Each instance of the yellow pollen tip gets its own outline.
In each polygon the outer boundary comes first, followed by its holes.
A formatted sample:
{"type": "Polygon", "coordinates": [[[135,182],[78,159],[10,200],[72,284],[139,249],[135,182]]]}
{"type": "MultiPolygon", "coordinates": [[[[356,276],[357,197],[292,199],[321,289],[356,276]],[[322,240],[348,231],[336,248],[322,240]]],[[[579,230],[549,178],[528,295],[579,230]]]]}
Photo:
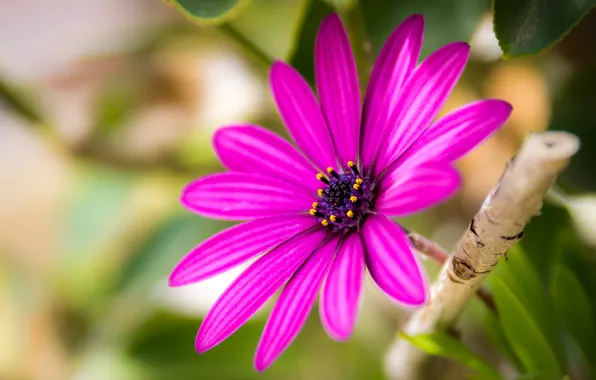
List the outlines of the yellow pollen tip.
{"type": "Polygon", "coordinates": [[[351,202],[353,203],[357,201],[359,199],[355,196],[351,196],[350,199],[351,202]]]}
{"type": "Polygon", "coordinates": [[[350,217],[348,218],[353,218],[354,214],[355,213],[351,210],[350,210],[346,212],[346,216],[350,217]]]}
{"type": "Polygon", "coordinates": [[[324,176],[322,173],[318,173],[316,176],[317,180],[320,180],[325,177],[324,176]]]}
{"type": "Polygon", "coordinates": [[[329,219],[333,222],[336,222],[336,217],[335,215],[331,215],[329,219]]]}
{"type": "Polygon", "coordinates": [[[312,207],[314,208],[312,209],[316,209],[319,205],[318,202],[313,202],[312,207]]]}
{"type": "Polygon", "coordinates": [[[359,190],[359,186],[357,183],[353,185],[353,189],[355,190],[359,190]]]}
{"type": "Polygon", "coordinates": [[[316,214],[316,210],[312,209],[310,210],[309,211],[310,215],[314,216],[316,214]]]}
{"type": "Polygon", "coordinates": [[[329,222],[325,219],[321,221],[321,224],[326,227],[327,226],[329,225],[329,222]]]}
{"type": "Polygon", "coordinates": [[[323,194],[323,189],[318,189],[317,192],[319,196],[322,196],[323,194]]]}
{"type": "Polygon", "coordinates": [[[355,181],[356,183],[360,185],[361,183],[362,185],[363,181],[361,178],[357,178],[355,181]]]}
{"type": "Polygon", "coordinates": [[[350,168],[355,166],[355,163],[352,161],[348,161],[348,163],[347,163],[350,168]]]}
{"type": "Polygon", "coordinates": [[[330,174],[334,172],[334,169],[332,167],[328,167],[327,170],[328,173],[330,174]]]}

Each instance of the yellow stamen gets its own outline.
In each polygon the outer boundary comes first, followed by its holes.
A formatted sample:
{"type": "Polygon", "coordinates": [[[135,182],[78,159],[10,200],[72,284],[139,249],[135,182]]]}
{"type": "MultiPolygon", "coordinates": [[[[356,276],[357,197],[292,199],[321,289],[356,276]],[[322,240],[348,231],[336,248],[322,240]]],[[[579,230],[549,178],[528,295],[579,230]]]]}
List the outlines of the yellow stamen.
{"type": "Polygon", "coordinates": [[[309,210],[310,215],[314,216],[316,214],[316,210],[314,209],[310,209],[312,210],[309,210]]]}
{"type": "Polygon", "coordinates": [[[346,212],[346,216],[350,217],[348,218],[353,218],[354,214],[355,213],[351,210],[350,210],[346,212]]]}
{"type": "Polygon", "coordinates": [[[335,171],[334,170],[332,167],[328,167],[327,170],[328,173],[331,174],[335,171]]]}
{"type": "Polygon", "coordinates": [[[319,197],[323,195],[323,189],[318,189],[317,192],[319,197]]]}
{"type": "Polygon", "coordinates": [[[326,227],[327,226],[329,225],[329,222],[325,219],[324,218],[321,222],[322,225],[326,227]]]}
{"type": "Polygon", "coordinates": [[[350,168],[355,167],[355,163],[352,161],[348,161],[348,163],[347,163],[350,168]]]}
{"type": "Polygon", "coordinates": [[[362,185],[363,181],[361,178],[357,178],[355,181],[356,183],[360,185],[361,183],[362,185]]]}
{"type": "Polygon", "coordinates": [[[351,202],[353,203],[357,202],[358,198],[355,196],[351,196],[350,199],[351,202]]]}
{"type": "Polygon", "coordinates": [[[353,189],[355,190],[359,190],[359,188],[360,188],[358,184],[357,183],[353,185],[353,189]]]}
{"type": "Polygon", "coordinates": [[[331,215],[329,219],[333,222],[336,222],[336,217],[335,215],[331,215]]]}
{"type": "Polygon", "coordinates": [[[314,208],[312,209],[316,209],[319,205],[318,202],[313,202],[312,207],[314,208]]]}
{"type": "Polygon", "coordinates": [[[325,176],[321,173],[318,173],[316,176],[317,180],[322,180],[324,177],[325,176]]]}

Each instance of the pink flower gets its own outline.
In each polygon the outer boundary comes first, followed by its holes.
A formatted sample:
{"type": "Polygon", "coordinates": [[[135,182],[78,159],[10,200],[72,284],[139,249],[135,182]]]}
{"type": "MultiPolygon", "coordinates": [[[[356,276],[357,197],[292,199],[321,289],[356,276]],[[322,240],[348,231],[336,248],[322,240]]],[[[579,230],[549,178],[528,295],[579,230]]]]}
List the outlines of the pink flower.
{"type": "Polygon", "coordinates": [[[469,46],[462,42],[452,43],[438,50],[417,66],[423,35],[423,16],[410,16],[390,35],[373,70],[362,109],[355,63],[348,39],[339,17],[333,14],[322,23],[316,41],[315,67],[319,102],[304,79],[290,66],[282,62],[274,62],[270,76],[271,88],[281,116],[300,151],[274,133],[255,125],[237,125],[219,129],[214,137],[214,148],[220,160],[231,172],[205,176],[190,183],[182,192],[181,201],[186,208],[201,215],[219,219],[249,221],[221,232],[199,245],[180,261],[170,276],[170,286],[181,286],[203,280],[259,256],[226,290],[211,309],[201,325],[196,340],[196,350],[200,353],[212,348],[230,336],[282,287],[282,291],[267,322],[255,356],[255,368],[261,372],[285,350],[300,331],[321,288],[320,311],[322,324],[329,335],[336,340],[348,340],[356,322],[366,268],[379,288],[393,300],[406,307],[419,307],[428,301],[428,285],[423,269],[414,256],[409,239],[402,229],[388,218],[415,213],[445,200],[457,190],[460,180],[451,164],[503,125],[512,110],[505,101],[488,99],[472,103],[432,123],[463,71],[469,55],[469,46]]]}

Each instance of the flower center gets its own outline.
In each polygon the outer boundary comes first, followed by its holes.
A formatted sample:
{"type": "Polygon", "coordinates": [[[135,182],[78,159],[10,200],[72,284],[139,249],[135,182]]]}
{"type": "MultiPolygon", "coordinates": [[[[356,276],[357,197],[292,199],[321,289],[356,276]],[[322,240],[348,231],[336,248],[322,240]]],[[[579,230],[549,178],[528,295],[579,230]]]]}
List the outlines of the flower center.
{"type": "Polygon", "coordinates": [[[349,161],[348,166],[349,170],[339,173],[330,167],[327,170],[328,176],[321,173],[317,174],[317,179],[324,183],[325,187],[319,189],[317,201],[313,203],[313,207],[310,211],[310,214],[318,218],[323,226],[332,228],[337,231],[345,229],[355,229],[360,225],[365,215],[371,212],[374,188],[375,184],[371,179],[364,175],[354,162],[349,161]]]}

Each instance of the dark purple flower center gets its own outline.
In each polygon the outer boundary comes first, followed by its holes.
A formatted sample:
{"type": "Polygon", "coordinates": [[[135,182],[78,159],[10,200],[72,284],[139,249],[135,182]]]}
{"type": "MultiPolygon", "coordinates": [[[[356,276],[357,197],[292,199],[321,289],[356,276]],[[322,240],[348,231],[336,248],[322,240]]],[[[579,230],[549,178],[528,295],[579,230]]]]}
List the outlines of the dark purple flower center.
{"type": "Polygon", "coordinates": [[[359,169],[355,163],[349,160],[347,170],[338,173],[331,167],[327,168],[328,176],[321,173],[317,174],[317,178],[326,185],[319,189],[317,201],[313,203],[313,207],[310,211],[310,214],[318,218],[322,225],[336,231],[347,229],[357,229],[360,225],[367,214],[371,212],[375,183],[359,169]]]}

